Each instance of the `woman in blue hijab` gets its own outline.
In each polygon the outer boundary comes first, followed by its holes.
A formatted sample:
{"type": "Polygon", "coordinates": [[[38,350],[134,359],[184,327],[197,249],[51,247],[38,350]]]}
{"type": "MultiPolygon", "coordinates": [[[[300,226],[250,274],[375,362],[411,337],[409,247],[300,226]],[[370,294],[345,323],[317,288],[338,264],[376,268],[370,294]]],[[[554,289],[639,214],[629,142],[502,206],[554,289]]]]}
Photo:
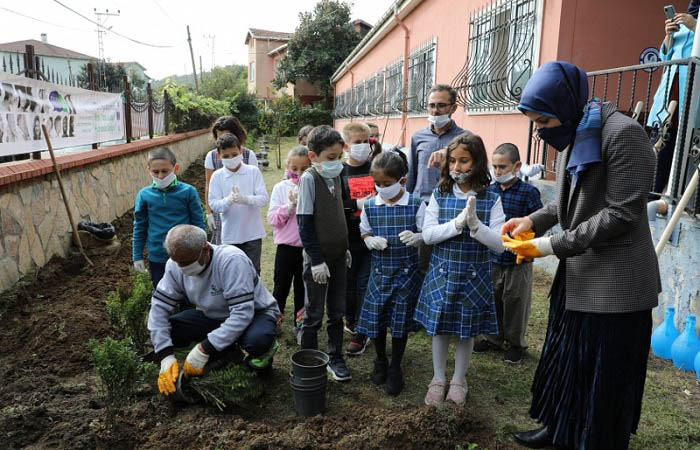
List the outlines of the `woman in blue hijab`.
{"type": "Polygon", "coordinates": [[[554,255],[560,260],[551,291],[548,330],[533,384],[530,415],[542,425],[539,429],[514,434],[515,440],[526,447],[537,448],[553,444],[579,450],[619,450],[628,448],[630,434],[636,431],[640,416],[652,324],[651,309],[656,306],[660,284],[658,265],[646,217],[646,200],[653,183],[655,159],[649,139],[640,124],[616,110],[613,104],[588,99],[588,80],[584,70],[565,62],[551,62],[542,65],[533,75],[524,89],[519,109],[535,123],[539,137],[559,152],[557,160],[557,199],[527,217],[510,219],[502,228],[504,245],[526,258],[554,255]],[[533,230],[538,238],[525,241],[512,239],[504,234],[516,235],[533,230]],[[561,231],[542,236],[556,224],[561,225],[561,231]]]}

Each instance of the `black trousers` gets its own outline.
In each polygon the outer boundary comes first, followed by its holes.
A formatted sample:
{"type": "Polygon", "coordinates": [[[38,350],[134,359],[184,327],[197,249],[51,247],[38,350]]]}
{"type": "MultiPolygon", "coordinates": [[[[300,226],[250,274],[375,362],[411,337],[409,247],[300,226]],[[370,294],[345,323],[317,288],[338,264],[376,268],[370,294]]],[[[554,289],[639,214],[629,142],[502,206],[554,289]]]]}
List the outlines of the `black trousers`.
{"type": "Polygon", "coordinates": [[[281,313],[284,313],[288,295],[293,282],[294,306],[294,314],[291,318],[293,325],[295,322],[296,313],[304,306],[305,291],[303,279],[303,259],[302,254],[303,248],[280,244],[277,248],[274,265],[274,282],[273,295],[277,302],[281,313]]]}

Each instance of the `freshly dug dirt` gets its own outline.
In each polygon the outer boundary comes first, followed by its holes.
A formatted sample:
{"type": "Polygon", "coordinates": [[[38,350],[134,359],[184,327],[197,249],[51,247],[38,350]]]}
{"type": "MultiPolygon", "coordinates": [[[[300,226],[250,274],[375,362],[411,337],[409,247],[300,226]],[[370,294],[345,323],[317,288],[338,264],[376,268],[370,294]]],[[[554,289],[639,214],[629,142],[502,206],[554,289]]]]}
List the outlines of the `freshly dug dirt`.
{"type": "MultiPolygon", "coordinates": [[[[152,386],[143,386],[136,401],[118,415],[114,427],[106,428],[104,409],[86,346],[88,339],[119,335],[108,326],[105,314],[106,295],[120,282],[129,279],[132,217],[128,214],[114,223],[123,245],[117,255],[94,258],[95,267],[82,266],[78,257],[66,261],[55,259],[37,273],[35,279],[20,283],[16,290],[0,295],[0,380],[0,448],[126,449],[131,448],[205,449],[224,448],[274,449],[454,449],[458,443],[466,449],[469,442],[479,442],[479,449],[511,448],[492,440],[493,433],[473,409],[427,408],[416,401],[392,405],[366,380],[353,381],[353,389],[360,389],[360,399],[336,383],[329,387],[329,396],[336,402],[326,415],[304,419],[296,416],[288,383],[289,361],[275,361],[274,375],[268,391],[258,403],[242,410],[225,413],[203,405],[175,405],[161,397],[152,386]]],[[[203,197],[203,167],[200,160],[181,178],[195,185],[203,197]]]]}

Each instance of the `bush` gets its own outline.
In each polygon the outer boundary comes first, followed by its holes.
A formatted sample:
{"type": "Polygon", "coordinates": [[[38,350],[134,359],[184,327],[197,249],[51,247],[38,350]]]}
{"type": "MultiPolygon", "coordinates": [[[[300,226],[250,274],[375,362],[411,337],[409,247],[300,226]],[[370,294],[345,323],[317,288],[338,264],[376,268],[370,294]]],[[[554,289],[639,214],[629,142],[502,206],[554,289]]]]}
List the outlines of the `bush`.
{"type": "Polygon", "coordinates": [[[249,138],[246,143],[248,147],[254,145],[254,139],[251,139],[250,136],[254,136],[259,129],[261,116],[262,102],[253,94],[242,92],[233,96],[229,102],[229,108],[230,114],[238,118],[249,134],[249,138]]]}
{"type": "Polygon", "coordinates": [[[295,136],[300,128],[309,124],[315,126],[326,124],[332,126],[332,118],[331,111],[316,107],[310,106],[303,106],[286,93],[281,96],[277,97],[270,101],[268,109],[262,115],[260,121],[260,127],[263,133],[275,136],[295,136]]]}
{"type": "Polygon", "coordinates": [[[256,373],[249,369],[241,362],[233,362],[223,369],[210,372],[206,377],[190,379],[189,386],[202,396],[205,401],[215,406],[223,411],[226,408],[244,404],[262,395],[263,391],[263,383],[256,373]]]}
{"type": "Polygon", "coordinates": [[[169,112],[170,129],[177,133],[204,128],[209,128],[216,119],[229,113],[229,106],[227,102],[203,96],[193,92],[183,85],[178,85],[171,81],[168,81],[163,89],[168,92],[169,106],[169,112]]]}
{"type": "Polygon", "coordinates": [[[145,377],[152,374],[155,366],[151,363],[143,364],[134,350],[131,340],[127,338],[119,341],[106,337],[102,343],[92,338],[88,343],[91,359],[100,381],[100,390],[106,401],[107,419],[107,425],[112,426],[116,414],[122,406],[128,403],[133,397],[138,386],[144,381],[145,377]]]}
{"type": "Polygon", "coordinates": [[[108,321],[118,332],[122,332],[133,344],[135,350],[141,354],[145,353],[145,345],[149,337],[149,332],[147,328],[147,318],[150,308],[150,303],[153,286],[148,273],[132,271],[133,286],[129,287],[120,283],[116,291],[109,292],[106,307],[108,321]]]}

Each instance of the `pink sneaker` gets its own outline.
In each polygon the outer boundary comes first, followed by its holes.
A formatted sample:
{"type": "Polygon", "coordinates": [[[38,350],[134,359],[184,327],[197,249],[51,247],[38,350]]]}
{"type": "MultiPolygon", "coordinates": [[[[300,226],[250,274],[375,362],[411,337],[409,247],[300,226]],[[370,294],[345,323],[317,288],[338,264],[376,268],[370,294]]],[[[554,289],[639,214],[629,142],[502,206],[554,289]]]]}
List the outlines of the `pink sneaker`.
{"type": "Polygon", "coordinates": [[[446,398],[448,400],[454,402],[457,406],[462,406],[465,404],[468,387],[466,381],[462,382],[451,382],[446,398]]]}
{"type": "Polygon", "coordinates": [[[445,400],[445,388],[447,384],[445,381],[439,381],[433,380],[429,385],[427,393],[425,399],[425,404],[429,406],[434,405],[438,405],[442,404],[445,400]]]}

